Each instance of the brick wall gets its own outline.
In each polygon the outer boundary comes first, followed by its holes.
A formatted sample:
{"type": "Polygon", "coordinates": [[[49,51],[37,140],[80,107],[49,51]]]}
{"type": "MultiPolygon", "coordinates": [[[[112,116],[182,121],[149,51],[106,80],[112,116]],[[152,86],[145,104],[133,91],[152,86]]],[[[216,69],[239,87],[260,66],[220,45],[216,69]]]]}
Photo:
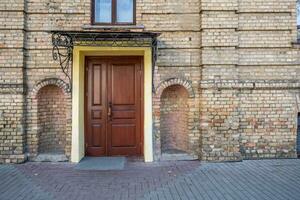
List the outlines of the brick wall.
{"type": "Polygon", "coordinates": [[[23,94],[11,94],[11,92],[5,93],[2,90],[2,94],[0,96],[0,153],[1,151],[0,160],[1,163],[19,163],[25,161],[24,148],[24,136],[23,113],[23,94]]]}
{"type": "Polygon", "coordinates": [[[24,1],[1,1],[0,4],[0,77],[0,163],[21,163],[26,159],[25,152],[25,142],[24,105],[24,86],[23,88],[24,79],[23,75],[24,69],[24,30],[25,25],[24,18],[24,1]],[[14,6],[14,11],[9,10],[14,6]]]}
{"type": "Polygon", "coordinates": [[[296,122],[297,114],[297,106],[295,100],[295,95],[299,91],[277,89],[279,90],[261,89],[263,90],[246,90],[241,92],[239,97],[241,101],[239,115],[243,117],[240,118],[241,144],[241,152],[245,158],[286,158],[295,157],[296,153],[296,134],[297,126],[296,122]]]}
{"type": "MultiPolygon", "coordinates": [[[[188,0],[184,1],[172,0],[137,0],[137,23],[145,26],[144,30],[160,32],[158,59],[154,79],[156,93],[153,98],[155,155],[158,160],[161,150],[161,126],[160,99],[164,89],[174,84],[181,85],[187,89],[189,95],[187,100],[188,108],[188,124],[187,130],[191,152],[204,160],[238,160],[246,158],[295,157],[295,138],[296,116],[299,111],[296,98],[299,93],[300,58],[298,45],[293,45],[297,38],[296,19],[296,0],[242,0],[188,0]]],[[[71,0],[34,0],[0,1],[0,97],[0,135],[0,162],[23,162],[27,155],[31,158],[37,155],[37,120],[38,112],[36,95],[38,91],[33,92],[40,83],[51,84],[47,80],[59,80],[57,85],[69,82],[51,56],[52,51],[50,30],[84,30],[83,25],[90,24],[90,0],[75,1],[71,0]]],[[[66,154],[70,155],[71,109],[71,95],[64,91],[67,108],[66,132],[68,136],[66,154]]]]}
{"type": "Polygon", "coordinates": [[[289,0],[276,1],[250,0],[241,1],[233,0],[207,1],[202,0],[202,63],[202,78],[200,82],[201,99],[200,108],[201,112],[200,123],[202,137],[201,141],[202,147],[202,160],[234,160],[260,158],[276,158],[295,157],[295,140],[296,114],[298,110],[295,102],[298,87],[297,80],[299,64],[298,49],[291,44],[296,41],[296,6],[295,1],[289,0]]]}

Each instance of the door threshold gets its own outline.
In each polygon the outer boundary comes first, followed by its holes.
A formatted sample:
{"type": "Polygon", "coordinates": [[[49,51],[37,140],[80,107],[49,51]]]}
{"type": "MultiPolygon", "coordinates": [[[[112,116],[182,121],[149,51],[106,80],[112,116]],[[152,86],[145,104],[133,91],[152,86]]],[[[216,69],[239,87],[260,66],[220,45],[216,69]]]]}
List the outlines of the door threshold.
{"type": "Polygon", "coordinates": [[[118,156],[119,157],[84,157],[75,167],[75,169],[80,170],[95,170],[102,171],[119,170],[123,170],[127,161],[126,157],[122,157],[118,156]]]}
{"type": "Polygon", "coordinates": [[[144,157],[138,156],[130,156],[126,157],[129,162],[145,162],[144,157]]]}

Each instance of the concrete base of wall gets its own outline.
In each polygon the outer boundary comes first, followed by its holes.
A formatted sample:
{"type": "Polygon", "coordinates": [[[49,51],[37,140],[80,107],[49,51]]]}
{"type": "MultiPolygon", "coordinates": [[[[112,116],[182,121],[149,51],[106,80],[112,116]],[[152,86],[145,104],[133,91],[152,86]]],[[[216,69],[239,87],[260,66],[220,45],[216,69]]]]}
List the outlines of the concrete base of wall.
{"type": "Polygon", "coordinates": [[[192,155],[185,153],[179,153],[173,154],[167,153],[163,153],[160,158],[160,161],[186,161],[197,160],[199,159],[198,156],[194,155],[192,155]]]}
{"type": "Polygon", "coordinates": [[[39,162],[67,162],[68,160],[69,159],[65,156],[67,155],[61,154],[40,154],[32,161],[39,162]]]}

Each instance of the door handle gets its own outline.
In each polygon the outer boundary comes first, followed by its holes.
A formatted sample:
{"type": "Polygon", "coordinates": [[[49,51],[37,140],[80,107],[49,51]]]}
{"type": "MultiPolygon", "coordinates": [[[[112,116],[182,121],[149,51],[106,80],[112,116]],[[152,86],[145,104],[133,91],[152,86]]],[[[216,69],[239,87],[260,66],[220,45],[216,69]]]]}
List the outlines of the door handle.
{"type": "Polygon", "coordinates": [[[112,119],[112,104],[113,103],[109,102],[108,109],[108,116],[110,119],[111,121],[112,119]]]}

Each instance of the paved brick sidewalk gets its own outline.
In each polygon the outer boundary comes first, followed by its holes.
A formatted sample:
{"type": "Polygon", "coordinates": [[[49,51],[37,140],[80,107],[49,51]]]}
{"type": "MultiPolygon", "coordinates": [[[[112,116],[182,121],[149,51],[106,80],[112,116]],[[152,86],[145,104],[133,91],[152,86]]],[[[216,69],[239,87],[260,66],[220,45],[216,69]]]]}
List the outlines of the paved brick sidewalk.
{"type": "Polygon", "coordinates": [[[43,199],[44,200],[53,199],[50,194],[45,191],[42,190],[34,184],[25,176],[22,173],[12,166],[2,165],[0,165],[0,199],[3,200],[27,199],[34,200],[39,200],[43,199]]]}
{"type": "MultiPolygon", "coordinates": [[[[166,183],[174,181],[179,176],[187,173],[193,170],[199,166],[199,162],[193,161],[195,162],[173,162],[146,164],[141,162],[129,162],[124,170],[120,171],[109,171],[105,172],[101,171],[83,171],[75,170],[73,164],[65,163],[54,164],[52,163],[28,163],[21,165],[15,165],[10,167],[16,169],[20,172],[16,177],[12,177],[11,179],[18,179],[20,174],[27,177],[31,184],[50,194],[53,199],[82,200],[88,200],[103,199],[107,200],[114,199],[140,199],[146,193],[162,187],[166,183]]],[[[26,198],[26,194],[19,194],[20,187],[14,187],[14,196],[18,195],[26,198]]],[[[0,196],[2,191],[0,187],[0,196]]],[[[6,197],[0,197],[1,200],[6,197]]]]}
{"type": "Polygon", "coordinates": [[[211,200],[218,199],[273,200],[286,200],[291,199],[296,200],[300,199],[300,160],[263,160],[261,161],[247,161],[235,163],[205,163],[200,165],[199,162],[166,162],[149,164],[134,162],[136,163],[128,163],[126,169],[121,171],[81,171],[75,170],[73,164],[65,163],[54,164],[50,163],[28,163],[21,165],[0,165],[0,199],[3,200],[23,199],[28,200],[34,199],[46,200],[55,199],[59,200],[64,199],[73,200],[78,199],[82,200],[97,199],[103,199],[107,200],[114,199],[176,199],[180,200],[205,199],[211,200]]]}
{"type": "Polygon", "coordinates": [[[300,160],[261,160],[259,161],[246,161],[238,163],[223,163],[215,164],[211,163],[203,165],[189,174],[180,177],[174,182],[152,192],[144,196],[144,199],[175,199],[173,200],[182,199],[194,200],[196,199],[213,200],[217,199],[234,200],[300,200],[300,160]]]}

